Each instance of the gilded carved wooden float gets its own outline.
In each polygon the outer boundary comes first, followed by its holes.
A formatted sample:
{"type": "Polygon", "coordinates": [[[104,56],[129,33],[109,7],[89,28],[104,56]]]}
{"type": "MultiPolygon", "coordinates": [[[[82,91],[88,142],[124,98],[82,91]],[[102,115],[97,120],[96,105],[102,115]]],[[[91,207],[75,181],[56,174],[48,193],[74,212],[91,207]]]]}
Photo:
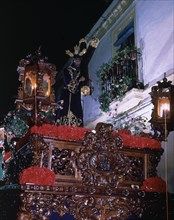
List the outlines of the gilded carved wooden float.
{"type": "MultiPolygon", "coordinates": [[[[136,147],[124,146],[124,135],[122,136],[112,130],[112,125],[109,124],[99,123],[94,130],[82,128],[77,128],[78,131],[74,134],[71,127],[66,126],[57,128],[63,130],[56,136],[53,130],[39,127],[34,129],[26,138],[17,145],[19,158],[22,158],[22,154],[27,154],[32,159],[26,166],[35,167],[45,167],[55,172],[55,180],[54,184],[47,185],[40,183],[39,184],[29,183],[21,184],[22,191],[20,196],[22,203],[18,216],[18,220],[27,219],[51,219],[52,214],[56,212],[63,219],[64,214],[68,214],[79,220],[104,220],[153,219],[164,219],[165,211],[165,193],[157,192],[149,192],[141,189],[144,180],[153,177],[157,177],[157,165],[164,150],[153,140],[147,139],[153,145],[150,147],[136,147]],[[69,140],[64,140],[66,135],[69,140]],[[161,208],[159,212],[159,205],[161,208]]],[[[27,168],[24,165],[23,169],[27,168]]]]}

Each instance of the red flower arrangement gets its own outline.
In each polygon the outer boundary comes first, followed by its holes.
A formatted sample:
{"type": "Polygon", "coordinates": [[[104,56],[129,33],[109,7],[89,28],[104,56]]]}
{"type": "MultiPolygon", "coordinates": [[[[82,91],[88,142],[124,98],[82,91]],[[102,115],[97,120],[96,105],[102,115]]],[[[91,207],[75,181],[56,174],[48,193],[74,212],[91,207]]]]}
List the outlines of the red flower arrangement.
{"type": "MultiPolygon", "coordinates": [[[[33,126],[30,130],[30,134],[34,133],[39,134],[45,136],[57,137],[60,139],[64,140],[75,141],[82,140],[84,137],[86,132],[91,130],[90,128],[86,128],[69,126],[63,125],[57,126],[49,124],[44,124],[41,126],[33,126]]],[[[127,147],[138,148],[144,148],[157,149],[161,148],[161,146],[160,142],[154,139],[146,137],[136,136],[131,135],[131,132],[128,130],[121,130],[117,132],[115,132],[114,130],[113,135],[115,134],[120,135],[123,141],[123,145],[127,147]]]]}
{"type": "Polygon", "coordinates": [[[113,134],[117,134],[121,137],[123,141],[123,145],[127,147],[142,148],[158,149],[162,147],[161,146],[160,142],[154,139],[146,137],[136,136],[131,135],[131,132],[128,130],[121,130],[117,132],[113,132],[113,134]]]}
{"type": "Polygon", "coordinates": [[[141,185],[141,189],[147,192],[166,192],[166,182],[160,177],[151,177],[146,179],[145,178],[145,182],[144,180],[142,187],[141,185]]]}
{"type": "Polygon", "coordinates": [[[34,166],[32,166],[28,168],[23,170],[20,174],[19,182],[20,184],[24,184],[29,183],[37,185],[54,185],[55,181],[55,173],[47,168],[40,167],[34,166]]]}
{"type": "Polygon", "coordinates": [[[57,126],[49,124],[44,124],[41,126],[36,126],[36,125],[31,128],[30,132],[32,133],[36,133],[41,135],[48,136],[57,137],[64,140],[68,140],[75,141],[83,139],[86,131],[90,131],[92,129],[79,127],[67,126],[63,125],[57,126]]]}

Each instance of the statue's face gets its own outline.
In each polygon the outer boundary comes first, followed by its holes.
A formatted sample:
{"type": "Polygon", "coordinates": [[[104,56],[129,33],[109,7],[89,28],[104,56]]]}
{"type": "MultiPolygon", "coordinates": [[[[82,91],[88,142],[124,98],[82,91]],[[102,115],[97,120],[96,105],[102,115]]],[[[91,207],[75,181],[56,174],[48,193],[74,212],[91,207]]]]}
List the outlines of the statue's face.
{"type": "Polygon", "coordinates": [[[77,57],[78,58],[73,58],[73,62],[75,67],[79,67],[81,62],[81,59],[77,57]]]}

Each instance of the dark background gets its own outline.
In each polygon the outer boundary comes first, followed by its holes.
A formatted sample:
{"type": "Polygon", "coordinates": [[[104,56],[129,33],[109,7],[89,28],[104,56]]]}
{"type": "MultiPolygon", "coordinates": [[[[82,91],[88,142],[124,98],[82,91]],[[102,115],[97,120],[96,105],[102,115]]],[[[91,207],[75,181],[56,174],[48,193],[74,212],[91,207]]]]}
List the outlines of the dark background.
{"type": "Polygon", "coordinates": [[[8,112],[14,108],[14,103],[17,96],[17,92],[19,84],[18,78],[17,67],[21,59],[25,58],[28,54],[32,54],[41,46],[42,54],[47,57],[49,62],[55,64],[58,72],[62,68],[68,58],[64,51],[67,49],[73,50],[73,47],[78,43],[80,39],[86,36],[112,1],[113,0],[0,0],[0,62],[1,66],[0,71],[0,120],[2,120],[8,112]]]}

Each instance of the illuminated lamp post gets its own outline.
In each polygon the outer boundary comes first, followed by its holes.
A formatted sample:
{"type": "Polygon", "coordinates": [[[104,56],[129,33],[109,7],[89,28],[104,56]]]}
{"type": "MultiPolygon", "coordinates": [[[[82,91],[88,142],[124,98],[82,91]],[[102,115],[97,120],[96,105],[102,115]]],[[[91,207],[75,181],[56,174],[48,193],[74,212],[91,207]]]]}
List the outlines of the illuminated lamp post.
{"type": "Polygon", "coordinates": [[[168,81],[166,77],[166,73],[164,73],[164,77],[162,82],[158,81],[157,85],[153,86],[150,93],[152,101],[152,105],[153,103],[154,107],[152,110],[151,120],[150,120],[152,128],[155,134],[154,135],[156,138],[162,141],[166,141],[168,135],[170,131],[174,131],[174,86],[171,81],[168,81]]]}

